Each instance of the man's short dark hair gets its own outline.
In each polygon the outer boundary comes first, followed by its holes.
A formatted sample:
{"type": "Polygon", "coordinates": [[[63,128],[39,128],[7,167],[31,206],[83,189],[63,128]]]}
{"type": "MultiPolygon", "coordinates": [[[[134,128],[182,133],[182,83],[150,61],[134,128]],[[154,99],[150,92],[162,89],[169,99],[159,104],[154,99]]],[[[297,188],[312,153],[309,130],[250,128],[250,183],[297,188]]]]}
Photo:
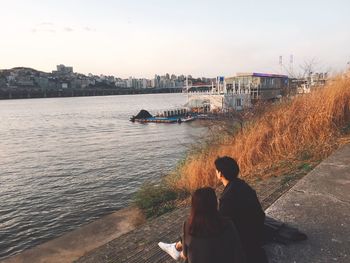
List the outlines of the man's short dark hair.
{"type": "Polygon", "coordinates": [[[226,156],[222,157],[218,157],[215,161],[215,164],[216,168],[227,180],[231,181],[238,177],[239,171],[239,167],[237,163],[233,158],[226,156]]]}

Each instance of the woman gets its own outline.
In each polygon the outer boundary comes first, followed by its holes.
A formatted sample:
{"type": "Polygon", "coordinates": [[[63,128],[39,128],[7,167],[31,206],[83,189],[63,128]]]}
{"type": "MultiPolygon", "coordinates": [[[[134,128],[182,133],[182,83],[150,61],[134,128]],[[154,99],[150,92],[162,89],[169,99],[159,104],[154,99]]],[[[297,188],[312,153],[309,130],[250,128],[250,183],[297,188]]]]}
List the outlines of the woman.
{"type": "Polygon", "coordinates": [[[197,189],[192,196],[192,204],[190,216],[184,224],[183,230],[182,251],[182,256],[186,259],[188,263],[238,263],[245,262],[244,255],[236,229],[231,221],[221,216],[218,211],[218,205],[215,191],[209,187],[197,189]]]}

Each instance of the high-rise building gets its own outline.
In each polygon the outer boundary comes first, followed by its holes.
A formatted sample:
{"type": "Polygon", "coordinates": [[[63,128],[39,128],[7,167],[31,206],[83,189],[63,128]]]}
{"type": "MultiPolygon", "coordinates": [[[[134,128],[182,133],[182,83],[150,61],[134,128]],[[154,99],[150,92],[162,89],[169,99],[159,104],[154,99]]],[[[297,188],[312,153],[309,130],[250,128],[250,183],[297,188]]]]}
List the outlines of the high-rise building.
{"type": "Polygon", "coordinates": [[[127,81],[127,88],[132,88],[133,86],[133,79],[134,78],[130,77],[129,78],[127,81]]]}
{"type": "Polygon", "coordinates": [[[68,67],[62,64],[56,66],[57,70],[56,71],[52,71],[53,74],[64,75],[68,75],[73,73],[73,67],[68,67]]]}

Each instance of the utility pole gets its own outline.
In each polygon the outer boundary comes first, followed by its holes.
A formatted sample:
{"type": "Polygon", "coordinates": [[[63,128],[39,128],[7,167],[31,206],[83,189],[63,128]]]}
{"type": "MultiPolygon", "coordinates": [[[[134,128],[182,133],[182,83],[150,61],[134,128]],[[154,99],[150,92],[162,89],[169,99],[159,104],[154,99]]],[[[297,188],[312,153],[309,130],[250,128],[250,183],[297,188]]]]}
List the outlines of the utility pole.
{"type": "Polygon", "coordinates": [[[189,92],[188,79],[188,75],[186,75],[186,84],[187,98],[187,104],[189,101],[189,92]]]}
{"type": "Polygon", "coordinates": [[[294,77],[293,67],[294,59],[293,54],[291,54],[290,57],[290,73],[291,77],[294,77]]]}
{"type": "Polygon", "coordinates": [[[282,58],[283,60],[282,56],[279,56],[279,62],[280,70],[280,74],[282,74],[283,70],[283,63],[282,58]]]}

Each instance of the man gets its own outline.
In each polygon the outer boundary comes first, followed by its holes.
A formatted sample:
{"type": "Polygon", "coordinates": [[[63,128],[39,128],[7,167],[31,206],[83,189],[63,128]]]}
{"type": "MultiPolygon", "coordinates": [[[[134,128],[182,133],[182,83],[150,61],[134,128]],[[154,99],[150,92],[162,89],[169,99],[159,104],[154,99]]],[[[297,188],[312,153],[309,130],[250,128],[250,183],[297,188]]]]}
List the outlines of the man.
{"type": "MultiPolygon", "coordinates": [[[[222,215],[231,219],[234,223],[238,232],[246,257],[248,263],[266,263],[267,259],[264,251],[261,246],[265,216],[264,212],[254,190],[246,183],[242,180],[238,178],[239,172],[239,168],[237,162],[231,158],[226,156],[224,157],[220,157],[215,160],[216,174],[217,178],[225,187],[219,200],[219,210],[222,215]]],[[[170,244],[159,242],[160,247],[175,259],[179,260],[182,248],[181,242],[170,244]]]]}
{"type": "Polygon", "coordinates": [[[238,178],[239,172],[239,168],[237,162],[231,158],[226,156],[224,157],[220,157],[215,160],[216,176],[225,187],[219,200],[219,210],[222,215],[231,219],[234,223],[238,231],[244,250],[245,250],[248,263],[259,263],[268,262],[264,251],[261,246],[262,242],[265,216],[264,212],[254,190],[246,183],[242,180],[238,178]]]}

